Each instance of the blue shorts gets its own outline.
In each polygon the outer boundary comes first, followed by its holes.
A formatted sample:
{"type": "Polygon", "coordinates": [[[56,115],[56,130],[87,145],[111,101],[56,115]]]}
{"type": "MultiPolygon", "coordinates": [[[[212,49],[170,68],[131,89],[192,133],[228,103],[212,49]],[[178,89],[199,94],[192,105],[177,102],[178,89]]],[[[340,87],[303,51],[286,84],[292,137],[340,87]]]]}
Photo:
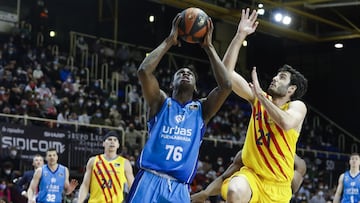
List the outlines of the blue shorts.
{"type": "Polygon", "coordinates": [[[140,170],[137,174],[131,188],[126,201],[128,203],[137,203],[141,202],[148,203],[183,203],[190,202],[189,184],[187,184],[178,182],[177,180],[169,177],[163,176],[144,170],[140,170]]]}

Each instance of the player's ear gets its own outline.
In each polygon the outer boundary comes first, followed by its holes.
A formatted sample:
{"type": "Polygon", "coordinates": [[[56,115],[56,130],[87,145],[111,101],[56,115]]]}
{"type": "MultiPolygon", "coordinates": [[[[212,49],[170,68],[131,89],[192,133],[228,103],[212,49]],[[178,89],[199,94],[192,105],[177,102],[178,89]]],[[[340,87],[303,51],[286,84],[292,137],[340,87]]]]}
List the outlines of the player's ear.
{"type": "Polygon", "coordinates": [[[170,90],[173,90],[174,87],[173,80],[170,84],[170,90]]]}
{"type": "Polygon", "coordinates": [[[297,86],[295,85],[290,85],[288,89],[288,93],[292,95],[293,93],[294,95],[295,90],[296,92],[297,86]]]}

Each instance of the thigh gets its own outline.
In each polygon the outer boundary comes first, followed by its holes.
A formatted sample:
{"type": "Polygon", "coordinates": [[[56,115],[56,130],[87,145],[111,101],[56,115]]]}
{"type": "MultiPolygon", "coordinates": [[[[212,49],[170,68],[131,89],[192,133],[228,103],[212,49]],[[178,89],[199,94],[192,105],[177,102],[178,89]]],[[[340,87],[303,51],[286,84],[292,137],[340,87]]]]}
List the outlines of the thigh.
{"type": "Polygon", "coordinates": [[[261,195],[262,202],[267,203],[269,202],[286,203],[290,202],[292,196],[291,183],[289,182],[285,183],[281,182],[269,182],[265,180],[263,180],[262,183],[262,197],[261,195]]]}

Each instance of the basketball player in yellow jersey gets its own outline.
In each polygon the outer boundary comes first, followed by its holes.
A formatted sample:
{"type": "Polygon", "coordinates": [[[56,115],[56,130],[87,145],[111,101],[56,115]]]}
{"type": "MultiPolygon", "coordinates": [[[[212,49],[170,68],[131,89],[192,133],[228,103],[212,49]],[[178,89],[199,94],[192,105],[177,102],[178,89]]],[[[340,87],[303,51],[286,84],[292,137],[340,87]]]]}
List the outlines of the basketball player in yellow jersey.
{"type": "Polygon", "coordinates": [[[242,151],[242,159],[244,166],[223,183],[222,190],[222,195],[230,203],[234,202],[238,203],[249,202],[272,203],[288,203],[292,197],[291,182],[294,176],[294,161],[296,149],[296,145],[307,110],[305,104],[299,100],[305,93],[307,89],[307,80],[304,76],[289,65],[285,65],[279,69],[277,74],[273,78],[266,94],[260,87],[255,66],[251,73],[252,82],[248,83],[243,77],[234,71],[240,48],[246,36],[254,32],[258,24],[256,10],[250,14],[250,9],[242,10],[242,14],[237,32],[224,55],[223,62],[230,72],[232,78],[233,90],[237,95],[246,100],[252,105],[252,112],[244,145],[242,151]]]}
{"type": "Polygon", "coordinates": [[[104,137],[103,145],[104,147],[104,154],[97,155],[89,159],[86,167],[86,171],[79,192],[78,203],[83,203],[90,191],[90,196],[87,203],[119,203],[123,202],[124,198],[123,194],[126,183],[130,189],[134,179],[133,170],[129,160],[117,154],[117,151],[120,145],[119,142],[119,135],[114,131],[109,131],[104,137]]]}

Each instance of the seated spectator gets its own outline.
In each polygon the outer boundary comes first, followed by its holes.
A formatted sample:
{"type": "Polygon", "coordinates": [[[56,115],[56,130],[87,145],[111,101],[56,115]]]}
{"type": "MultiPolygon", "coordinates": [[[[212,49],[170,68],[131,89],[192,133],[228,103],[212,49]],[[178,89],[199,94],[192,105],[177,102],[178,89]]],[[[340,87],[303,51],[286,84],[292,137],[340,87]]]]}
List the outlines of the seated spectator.
{"type": "Polygon", "coordinates": [[[78,122],[81,124],[90,124],[90,120],[91,118],[88,114],[86,110],[84,109],[82,112],[82,114],[78,116],[78,122]]]}
{"type": "Polygon", "coordinates": [[[135,131],[135,127],[133,123],[129,123],[128,127],[126,128],[125,135],[125,143],[127,144],[128,148],[138,148],[142,145],[141,140],[142,139],[140,131],[136,130],[135,131]]]}
{"type": "MultiPolygon", "coordinates": [[[[1,164],[6,164],[7,168],[13,170],[20,171],[21,162],[20,155],[18,149],[14,146],[10,146],[8,149],[7,155],[2,158],[1,160],[1,164]]],[[[1,167],[4,169],[5,169],[5,166],[1,167]]],[[[6,173],[7,175],[11,173],[6,173]]]]}
{"type": "Polygon", "coordinates": [[[0,203],[1,203],[1,201],[9,202],[13,201],[11,199],[11,191],[9,187],[8,188],[8,183],[5,179],[1,179],[0,182],[0,203]]]}
{"type": "Polygon", "coordinates": [[[51,90],[49,89],[44,81],[42,81],[40,85],[40,87],[36,88],[35,91],[39,96],[39,99],[43,100],[44,98],[45,93],[48,97],[51,97],[51,90]]]}
{"type": "Polygon", "coordinates": [[[24,90],[26,92],[31,92],[31,93],[35,92],[37,88],[36,85],[37,84],[36,80],[33,80],[29,81],[29,82],[26,86],[24,90]]]}
{"type": "Polygon", "coordinates": [[[0,175],[0,179],[4,180],[8,183],[12,183],[13,179],[15,178],[17,173],[16,172],[14,169],[14,164],[12,162],[8,161],[4,162],[2,162],[2,169],[0,175]]]}
{"type": "Polygon", "coordinates": [[[105,118],[104,120],[103,115],[101,109],[97,109],[94,115],[91,116],[90,123],[93,124],[100,125],[104,125],[105,122],[105,118]]]}
{"type": "Polygon", "coordinates": [[[41,68],[41,64],[37,63],[36,64],[35,69],[33,71],[33,79],[37,80],[38,81],[39,81],[44,78],[44,74],[41,68]]]}
{"type": "MultiPolygon", "coordinates": [[[[13,119],[10,117],[0,116],[0,122],[7,123],[13,123],[13,119]]],[[[1,113],[7,114],[11,114],[11,111],[9,106],[4,106],[2,109],[1,113]]],[[[1,107],[1,103],[0,105],[1,107]]]]}
{"type": "Polygon", "coordinates": [[[69,75],[66,80],[62,83],[61,89],[63,92],[63,94],[72,95],[76,92],[74,92],[73,83],[72,77],[73,76],[69,75]]]}

